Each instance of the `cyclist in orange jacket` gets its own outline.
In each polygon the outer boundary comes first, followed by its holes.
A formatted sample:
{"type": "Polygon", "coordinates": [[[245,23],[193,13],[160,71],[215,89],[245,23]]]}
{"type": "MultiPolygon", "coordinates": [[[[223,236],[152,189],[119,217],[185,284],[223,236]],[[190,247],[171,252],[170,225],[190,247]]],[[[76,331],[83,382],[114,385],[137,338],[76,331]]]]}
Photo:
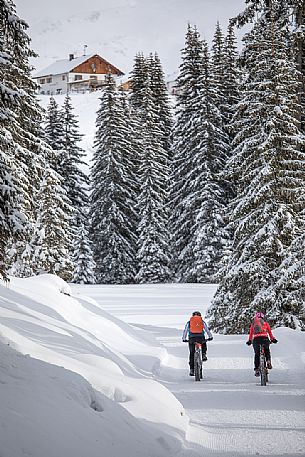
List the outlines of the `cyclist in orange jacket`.
{"type": "Polygon", "coordinates": [[[276,339],[273,335],[269,324],[264,319],[264,314],[261,312],[257,312],[254,317],[253,321],[250,326],[249,336],[248,340],[245,344],[249,345],[253,344],[254,354],[255,352],[254,361],[254,366],[255,376],[260,376],[259,366],[260,360],[260,345],[263,345],[265,353],[267,365],[267,369],[272,369],[270,349],[269,350],[270,341],[273,343],[277,343],[276,339]]]}
{"type": "Polygon", "coordinates": [[[186,324],[183,332],[182,341],[189,343],[189,356],[190,376],[194,376],[194,365],[195,343],[197,342],[202,344],[202,360],[207,362],[207,358],[206,354],[207,350],[207,346],[206,341],[212,341],[213,337],[205,321],[203,320],[199,311],[194,311],[190,319],[186,324]],[[209,337],[206,339],[205,333],[209,337]]]}

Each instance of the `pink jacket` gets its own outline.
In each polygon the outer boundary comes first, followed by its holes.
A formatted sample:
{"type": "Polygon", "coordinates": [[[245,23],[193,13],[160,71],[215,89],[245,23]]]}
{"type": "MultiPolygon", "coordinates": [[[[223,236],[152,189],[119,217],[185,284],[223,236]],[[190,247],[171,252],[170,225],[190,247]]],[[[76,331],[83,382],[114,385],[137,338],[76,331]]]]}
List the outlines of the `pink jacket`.
{"type": "Polygon", "coordinates": [[[271,330],[270,326],[265,320],[263,327],[264,331],[261,333],[256,334],[254,335],[253,326],[251,323],[249,334],[249,340],[252,341],[253,337],[255,338],[258,337],[268,337],[272,340],[274,337],[271,330]]]}

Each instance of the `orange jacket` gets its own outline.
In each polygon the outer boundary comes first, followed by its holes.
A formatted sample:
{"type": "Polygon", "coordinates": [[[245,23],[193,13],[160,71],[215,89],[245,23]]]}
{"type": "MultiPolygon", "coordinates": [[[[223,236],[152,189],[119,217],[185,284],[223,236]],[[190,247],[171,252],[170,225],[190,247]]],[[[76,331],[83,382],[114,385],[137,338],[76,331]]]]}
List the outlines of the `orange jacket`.
{"type": "Polygon", "coordinates": [[[271,330],[270,326],[265,320],[263,327],[263,331],[264,332],[253,335],[253,327],[252,323],[250,326],[249,335],[249,341],[252,341],[253,337],[255,338],[258,337],[268,337],[272,340],[274,337],[271,330]]]}

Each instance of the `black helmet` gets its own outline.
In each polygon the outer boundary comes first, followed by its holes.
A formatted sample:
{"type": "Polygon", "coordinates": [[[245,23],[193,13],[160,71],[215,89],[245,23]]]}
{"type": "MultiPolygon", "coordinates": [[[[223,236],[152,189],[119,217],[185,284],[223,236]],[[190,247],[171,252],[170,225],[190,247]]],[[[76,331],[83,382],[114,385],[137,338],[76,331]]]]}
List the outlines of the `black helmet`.
{"type": "Polygon", "coordinates": [[[197,311],[194,311],[192,314],[192,316],[201,316],[201,312],[197,311]]]}

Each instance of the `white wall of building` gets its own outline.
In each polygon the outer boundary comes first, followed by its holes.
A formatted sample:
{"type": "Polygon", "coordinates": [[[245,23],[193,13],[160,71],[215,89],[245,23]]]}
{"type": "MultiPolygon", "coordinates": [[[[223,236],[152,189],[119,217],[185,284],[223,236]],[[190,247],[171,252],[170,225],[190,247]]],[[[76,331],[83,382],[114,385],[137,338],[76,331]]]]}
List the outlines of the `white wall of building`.
{"type": "MultiPolygon", "coordinates": [[[[74,86],[75,90],[79,86],[80,90],[83,88],[82,81],[86,82],[91,79],[99,81],[104,81],[107,75],[103,74],[76,73],[69,73],[67,74],[55,75],[37,78],[35,79],[39,86],[38,93],[45,95],[54,95],[62,93],[67,93],[69,83],[75,83],[74,86]]],[[[120,78],[114,77],[115,80],[120,78]]]]}
{"type": "Polygon", "coordinates": [[[62,74],[64,75],[55,75],[37,78],[36,81],[38,83],[39,87],[39,92],[40,94],[51,95],[55,95],[61,93],[66,93],[67,91],[67,81],[68,75],[66,74],[62,74]]]}
{"type": "Polygon", "coordinates": [[[68,76],[68,82],[70,83],[78,80],[82,80],[86,81],[90,79],[90,78],[95,79],[99,80],[97,81],[101,81],[105,80],[106,76],[105,74],[98,74],[80,73],[69,73],[68,76]]]}

